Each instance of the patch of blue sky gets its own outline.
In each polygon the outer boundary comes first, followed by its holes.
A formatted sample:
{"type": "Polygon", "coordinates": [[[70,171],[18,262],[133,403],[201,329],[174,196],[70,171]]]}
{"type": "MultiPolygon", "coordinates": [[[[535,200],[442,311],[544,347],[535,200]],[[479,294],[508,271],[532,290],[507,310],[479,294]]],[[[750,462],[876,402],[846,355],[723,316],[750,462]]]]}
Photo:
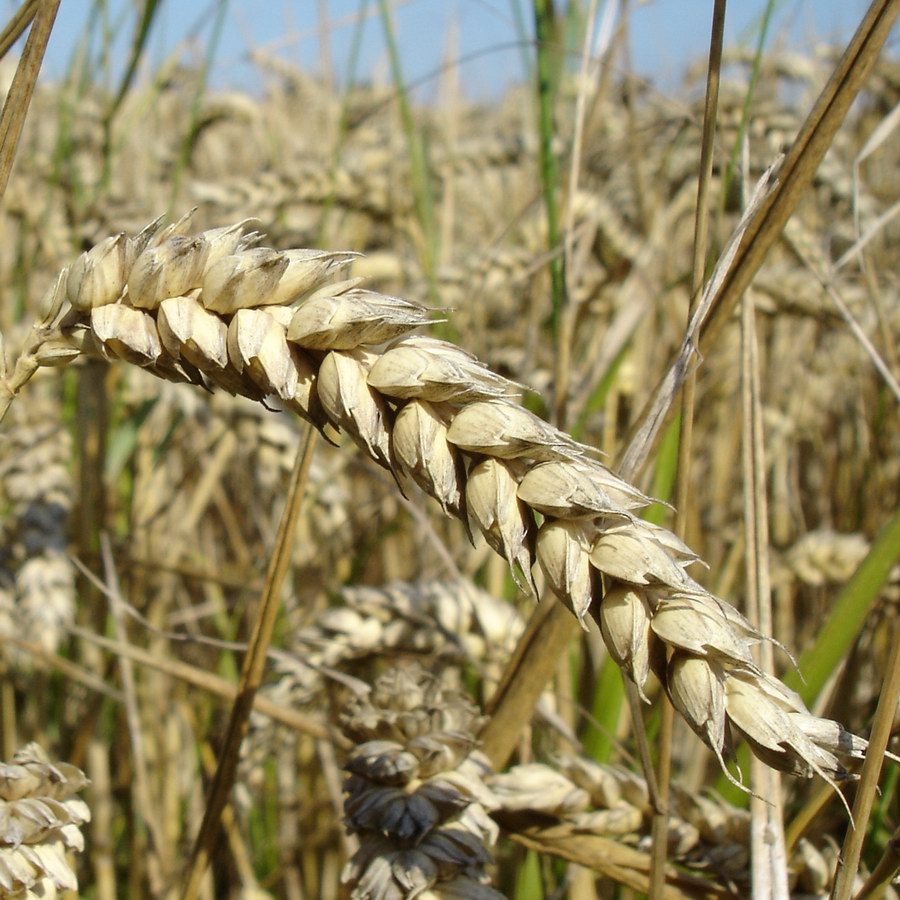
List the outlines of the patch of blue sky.
{"type": "MultiPolygon", "coordinates": [[[[359,41],[354,80],[389,82],[390,72],[378,0],[163,0],[149,43],[144,72],[156,72],[165,61],[178,60],[189,65],[199,65],[208,46],[217,16],[222,15],[220,37],[210,75],[211,87],[257,91],[265,89],[266,71],[255,62],[253,54],[271,55],[311,73],[344,84],[351,70],[351,48],[359,41]]],[[[414,98],[425,103],[435,98],[449,66],[461,90],[469,99],[490,101],[525,78],[525,68],[533,54],[533,26],[530,0],[388,0],[406,83],[415,87],[414,98]]],[[[666,92],[676,91],[688,63],[705,57],[709,39],[712,0],[633,0],[628,5],[631,64],[635,72],[666,92]]],[[[115,85],[121,76],[140,4],[126,0],[63,0],[46,61],[47,74],[54,79],[63,77],[87,34],[91,36],[92,71],[115,85]],[[106,60],[100,51],[104,45],[110,48],[106,60]]],[[[845,45],[868,5],[864,0],[777,0],[766,49],[811,52],[824,45],[845,45]]],[[[726,24],[726,45],[755,47],[767,0],[728,0],[726,24]]],[[[606,3],[613,13],[621,6],[616,0],[599,0],[598,30],[606,3]]]]}

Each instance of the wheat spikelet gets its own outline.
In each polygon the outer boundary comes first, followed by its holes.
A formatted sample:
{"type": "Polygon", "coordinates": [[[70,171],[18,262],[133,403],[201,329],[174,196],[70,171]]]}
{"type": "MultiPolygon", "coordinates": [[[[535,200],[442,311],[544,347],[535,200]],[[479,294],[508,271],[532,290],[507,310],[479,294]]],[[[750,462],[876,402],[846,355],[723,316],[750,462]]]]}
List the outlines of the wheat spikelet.
{"type": "Polygon", "coordinates": [[[188,217],[151,238],[156,222],[135,239],[120,238],[92,249],[62,276],[47,305],[60,313],[60,330],[78,350],[137,363],[161,377],[207,385],[219,382],[251,398],[274,394],[318,427],[345,430],[364,452],[402,481],[407,473],[450,512],[467,518],[510,563],[522,586],[533,591],[532,567],[539,563],[553,592],[583,621],[589,613],[598,619],[611,653],[641,688],[651,667],[668,688],[674,704],[723,763],[735,732],[747,738],[754,751],[770,765],[806,776],[818,773],[832,782],[846,773],[842,759],[861,757],[866,745],[836,725],[810,716],[798,697],[755,667],[748,646],[762,637],[733,607],[708,593],[684,571],[697,557],[669,532],[633,517],[649,499],[591,458],[590,450],[513,402],[505,386],[459,352],[440,343],[396,337],[427,320],[426,311],[414,304],[328,281],[351,257],[346,253],[266,250],[242,235],[242,225],[187,237],[188,217]],[[194,329],[227,329],[225,365],[219,339],[214,353],[189,329],[164,328],[169,346],[159,339],[158,321],[168,285],[221,322],[198,316],[194,329]],[[443,385],[442,400],[418,415],[404,412],[408,404],[434,395],[435,383],[443,385]],[[397,418],[404,419],[399,442],[393,436],[397,418]],[[72,306],[63,310],[62,284],[72,306]],[[330,302],[344,297],[346,308],[330,302]]]}
{"type": "Polygon", "coordinates": [[[828,583],[841,584],[847,582],[869,550],[869,542],[860,534],[839,534],[827,528],[809,532],[791,547],[785,557],[785,562],[796,578],[809,585],[818,586],[828,583]]]}
{"type": "Polygon", "coordinates": [[[57,896],[57,891],[77,890],[77,880],[68,855],[70,851],[82,851],[84,841],[79,827],[90,820],[90,812],[85,802],[74,796],[89,782],[80,770],[66,763],[51,763],[46,754],[37,744],[32,743],[20,750],[9,763],[0,765],[0,887],[4,897],[26,900],[57,896]]]}

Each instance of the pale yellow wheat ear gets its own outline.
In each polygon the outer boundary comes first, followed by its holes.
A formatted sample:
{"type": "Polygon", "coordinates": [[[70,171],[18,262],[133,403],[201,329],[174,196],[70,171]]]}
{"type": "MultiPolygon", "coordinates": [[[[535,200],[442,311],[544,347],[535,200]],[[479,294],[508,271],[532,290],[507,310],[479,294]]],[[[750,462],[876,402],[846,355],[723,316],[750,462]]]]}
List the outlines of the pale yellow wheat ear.
{"type": "Polygon", "coordinates": [[[21,749],[9,762],[0,764],[0,892],[2,896],[23,899],[53,897],[64,891],[77,891],[78,883],[69,853],[83,851],[84,841],[80,828],[92,818],[87,804],[76,795],[89,783],[82,770],[66,763],[52,762],[41,747],[33,743],[21,749]]]}
{"type": "MultiPolygon", "coordinates": [[[[269,651],[275,662],[272,682],[261,690],[261,696],[281,708],[296,709],[326,704],[329,689],[337,684],[360,696],[370,689],[359,676],[346,673],[350,664],[365,661],[377,665],[411,656],[424,657],[443,667],[473,666],[487,682],[496,682],[525,624],[513,606],[462,580],[395,582],[376,587],[350,585],[340,592],[340,605],[325,609],[305,627],[288,631],[285,650],[269,651]]],[[[272,758],[276,748],[295,735],[274,725],[265,715],[252,714],[249,733],[243,743],[239,787],[240,800],[249,807],[251,794],[264,783],[266,761],[272,758]]]]}
{"type": "Polygon", "coordinates": [[[535,592],[534,567],[539,567],[551,591],[582,621],[589,614],[598,620],[610,654],[642,693],[651,669],[666,688],[675,707],[722,763],[739,736],[769,765],[807,778],[817,773],[833,783],[847,774],[846,761],[863,756],[866,744],[835,723],[812,716],[794,693],[756,667],[748,647],[763,637],[732,605],[712,595],[687,573],[698,557],[671,532],[636,517],[650,499],[599,462],[591,450],[528,411],[514,399],[519,390],[452,344],[410,335],[434,315],[421,305],[366,289],[345,271],[355,255],[344,251],[274,250],[261,247],[259,235],[245,232],[246,222],[191,235],[189,216],[162,230],[157,221],[133,238],[122,234],[99,243],[61,274],[45,301],[43,318],[6,388],[9,399],[39,364],[66,362],[79,353],[135,364],[158,376],[282,405],[300,415],[333,440],[345,432],[367,456],[390,471],[401,486],[414,482],[506,558],[521,588],[535,592]]]}

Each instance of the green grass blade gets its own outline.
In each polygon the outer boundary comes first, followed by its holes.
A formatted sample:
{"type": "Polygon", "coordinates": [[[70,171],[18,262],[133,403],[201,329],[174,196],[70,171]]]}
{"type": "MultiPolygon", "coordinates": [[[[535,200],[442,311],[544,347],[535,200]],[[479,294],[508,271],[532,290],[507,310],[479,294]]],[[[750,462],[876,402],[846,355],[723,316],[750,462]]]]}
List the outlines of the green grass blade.
{"type": "Polygon", "coordinates": [[[560,316],[564,302],[565,283],[563,258],[555,252],[560,242],[557,196],[558,175],[556,158],[553,151],[554,127],[553,115],[554,95],[554,49],[555,21],[552,0],[535,0],[534,9],[537,46],[539,152],[540,175],[545,205],[547,226],[547,243],[551,256],[549,264],[552,308],[551,319],[552,333],[555,339],[558,332],[560,316]]]}
{"type": "Polygon", "coordinates": [[[428,167],[425,143],[416,126],[403,75],[401,61],[387,0],[379,0],[379,7],[384,35],[397,95],[401,120],[407,144],[410,163],[412,185],[417,214],[423,234],[422,262],[432,293],[436,296],[436,267],[438,256],[438,231],[436,220],[433,191],[428,167]]]}
{"type": "Polygon", "coordinates": [[[601,763],[609,761],[615,748],[615,737],[625,697],[623,677],[621,671],[611,658],[607,657],[601,668],[594,692],[591,718],[583,739],[584,752],[589,757],[601,763]]]}
{"type": "Polygon", "coordinates": [[[517,900],[544,900],[543,881],[541,871],[540,856],[533,850],[528,850],[517,874],[513,897],[517,900]]]}

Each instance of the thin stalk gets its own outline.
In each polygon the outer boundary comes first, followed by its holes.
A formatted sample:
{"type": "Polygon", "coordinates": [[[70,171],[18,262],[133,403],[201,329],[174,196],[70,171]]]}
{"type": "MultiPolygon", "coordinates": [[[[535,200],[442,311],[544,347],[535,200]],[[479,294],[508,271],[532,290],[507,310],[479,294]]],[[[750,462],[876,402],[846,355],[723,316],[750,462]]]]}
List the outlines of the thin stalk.
{"type": "Polygon", "coordinates": [[[32,21],[40,4],[40,0],[25,0],[13,16],[7,23],[0,35],[0,59],[4,58],[9,51],[32,21]]]}
{"type": "MultiPolygon", "coordinates": [[[[695,213],[690,307],[688,322],[693,318],[701,298],[705,277],[709,224],[709,195],[711,182],[725,22],[726,0],[716,0],[713,10],[701,147],[698,192],[695,213]]],[[[665,882],[665,866],[667,855],[668,809],[674,710],[667,698],[663,696],[658,741],[659,753],[657,779],[658,804],[655,808],[652,823],[651,898],[661,898],[665,882]]],[[[696,368],[687,373],[682,395],[675,500],[676,510],[675,533],[684,540],[687,530],[695,395],[696,387],[696,368]]]]}
{"type": "Polygon", "coordinates": [[[46,48],[55,20],[60,0],[45,0],[38,7],[19,63],[0,116],[0,200],[4,196],[13,164],[28,108],[31,101],[46,48]]]}
{"type": "Polygon", "coordinates": [[[724,177],[721,194],[721,202],[723,206],[727,201],[745,134],[749,123],[752,103],[761,72],[763,55],[769,29],[776,4],[776,0],[769,0],[763,14],[759,29],[749,82],[743,101],[741,118],[735,143],[731,151],[724,177]]]}
{"type": "MultiPolygon", "coordinates": [[[[765,636],[772,634],[771,595],[768,552],[769,541],[764,439],[761,402],[758,351],[755,323],[755,307],[751,292],[747,292],[742,302],[741,357],[741,387],[743,418],[743,482],[746,590],[749,618],[765,636]]],[[[755,793],[751,800],[751,876],[752,894],[755,900],[785,900],[789,896],[780,775],[754,756],[751,761],[751,778],[755,793]]],[[[774,673],[774,662],[771,642],[763,642],[754,648],[757,663],[764,672],[774,673]]]]}
{"type": "Polygon", "coordinates": [[[495,769],[500,770],[507,764],[520,738],[523,724],[530,720],[536,703],[556,669],[559,656],[571,638],[577,626],[576,619],[555,597],[547,597],[534,611],[496,690],[486,705],[486,712],[489,717],[479,737],[481,748],[495,769]],[[552,647],[554,652],[546,652],[548,647],[552,647]]]}
{"type": "Polygon", "coordinates": [[[268,651],[279,606],[281,590],[291,557],[293,536],[311,466],[315,445],[316,431],[308,425],[303,447],[297,458],[276,538],[246,655],[216,774],[211,786],[201,827],[195,843],[183,896],[184,900],[196,900],[219,834],[223,812],[236,777],[241,743],[247,730],[255,696],[262,680],[268,651]]]}
{"type": "Polygon", "coordinates": [[[561,312],[556,341],[553,420],[558,427],[566,428],[572,344],[578,305],[574,302],[574,262],[575,202],[581,165],[588,92],[595,79],[591,75],[591,51],[591,47],[597,12],[597,0],[590,1],[583,42],[575,111],[575,120],[572,151],[569,165],[568,200],[566,212],[564,258],[564,273],[566,280],[565,298],[570,301],[561,312]]]}
{"type": "MultiPolygon", "coordinates": [[[[153,803],[149,785],[147,755],[145,749],[132,660],[123,656],[117,659],[121,679],[126,722],[134,767],[132,789],[134,810],[139,820],[143,822],[149,839],[145,847],[143,834],[136,834],[137,845],[145,858],[150,889],[154,895],[161,896],[166,868],[163,856],[165,844],[157,812],[153,803]]],[[[100,534],[101,552],[108,589],[109,609],[115,637],[118,641],[127,642],[127,632],[125,627],[124,604],[119,591],[119,585],[108,534],[104,532],[100,534]]]]}
{"type": "Polygon", "coordinates": [[[886,677],[879,699],[853,808],[853,818],[846,836],[832,894],[833,900],[849,900],[865,840],[868,821],[878,789],[878,782],[900,696],[900,625],[895,621],[893,625],[893,636],[891,653],[886,677]]]}
{"type": "Polygon", "coordinates": [[[0,750],[3,754],[3,759],[8,760],[12,758],[19,746],[16,711],[15,690],[10,678],[4,678],[0,683],[0,750]]]}
{"type": "Polygon", "coordinates": [[[802,127],[778,173],[778,184],[746,232],[734,263],[717,292],[710,315],[700,331],[703,337],[711,338],[724,327],[739,299],[759,269],[809,185],[843,120],[870,73],[900,12],[900,4],[893,0],[873,0],[864,17],[802,127]]]}
{"type": "Polygon", "coordinates": [[[885,890],[894,880],[900,872],[900,828],[898,828],[889,840],[881,859],[853,900],[867,900],[871,898],[884,896],[885,890]]]}
{"type": "MultiPolygon", "coordinates": [[[[224,700],[234,702],[238,694],[238,686],[220,676],[180,661],[143,650],[131,644],[120,643],[100,636],[87,629],[70,626],[69,630],[71,634],[116,656],[126,657],[140,665],[160,672],[224,700]]],[[[276,722],[298,732],[343,746],[341,735],[313,717],[279,705],[264,695],[257,694],[254,698],[254,709],[276,722]]],[[[16,640],[13,644],[31,653],[38,659],[45,660],[67,676],[112,699],[121,702],[121,695],[105,685],[94,676],[83,674],[79,678],[79,670],[58,657],[51,657],[46,651],[42,654],[36,646],[16,640]]]]}

